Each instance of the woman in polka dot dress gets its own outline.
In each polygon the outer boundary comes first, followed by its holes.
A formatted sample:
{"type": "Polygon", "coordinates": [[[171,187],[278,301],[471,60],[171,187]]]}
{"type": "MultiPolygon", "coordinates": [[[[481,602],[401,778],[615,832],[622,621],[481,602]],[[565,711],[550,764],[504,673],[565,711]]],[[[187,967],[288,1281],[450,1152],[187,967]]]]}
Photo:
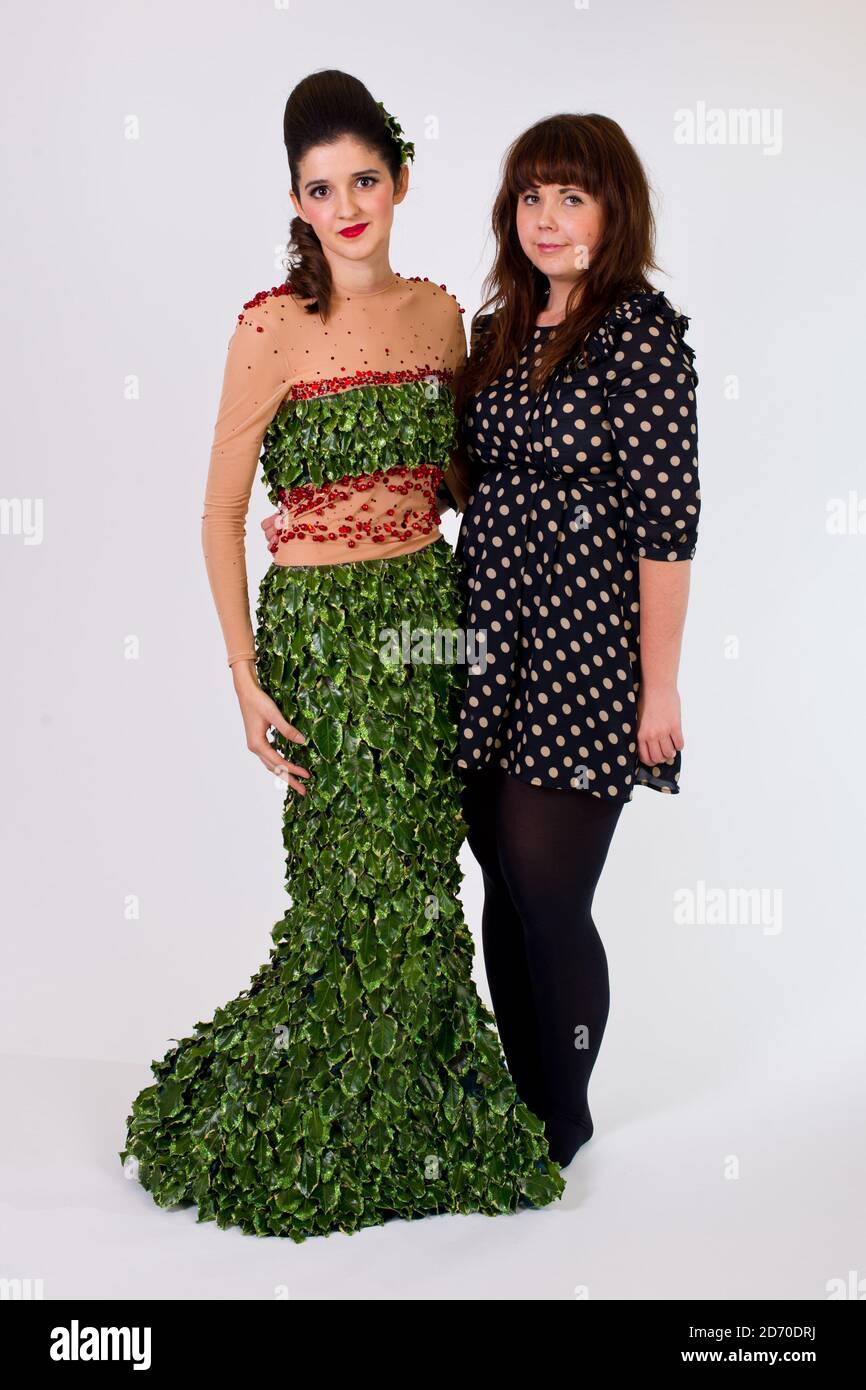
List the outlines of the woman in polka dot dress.
{"type": "Polygon", "coordinates": [[[592,897],[621,811],[637,786],[678,794],[683,740],[676,680],[699,513],[694,353],[682,337],[689,321],[644,276],[655,264],[649,187],[638,157],[619,126],[605,117],[561,115],[542,121],[513,142],[492,216],[498,256],[484,288],[497,310],[474,318],[470,361],[458,388],[466,505],[457,546],[464,573],[465,620],[481,656],[468,671],[457,756],[470,844],[484,872],[485,901],[482,932],[488,978],[505,1053],[520,1095],[545,1122],[552,1155],[564,1165],[593,1132],[586,1091],[607,1019],[609,998],[606,956],[591,914],[592,897]]]}

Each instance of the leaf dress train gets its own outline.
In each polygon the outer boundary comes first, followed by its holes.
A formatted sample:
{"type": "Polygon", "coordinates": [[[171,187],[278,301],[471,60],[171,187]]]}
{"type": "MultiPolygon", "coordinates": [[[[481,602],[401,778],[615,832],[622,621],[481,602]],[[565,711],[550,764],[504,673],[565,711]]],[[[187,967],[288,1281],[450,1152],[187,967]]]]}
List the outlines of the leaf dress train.
{"type": "Polygon", "coordinates": [[[466,355],[462,310],[443,285],[396,275],[384,291],[336,296],[327,322],[307,311],[288,285],[259,293],[243,308],[229,346],[205,496],[203,547],[229,661],[255,660],[260,685],[309,741],[301,746],[272,733],[276,751],[310,769],[306,797],[287,790],[282,817],[289,907],[273,928],[270,956],[245,989],[150,1066],[156,1080],[133,1100],[122,1158],[160,1206],[196,1204],[199,1220],[295,1239],[446,1212],[498,1213],[557,1200],[566,1185],[549,1153],[542,1120],[521,1103],[504,1062],[497,1031],[472,982],[473,942],[460,910],[458,853],[464,834],[454,761],[465,665],[417,645],[418,633],[454,633],[462,626],[458,560],[438,528],[436,498],[454,441],[453,377],[466,355]],[[258,463],[270,500],[281,513],[281,534],[259,587],[256,632],[252,632],[244,557],[245,517],[258,463]]]}

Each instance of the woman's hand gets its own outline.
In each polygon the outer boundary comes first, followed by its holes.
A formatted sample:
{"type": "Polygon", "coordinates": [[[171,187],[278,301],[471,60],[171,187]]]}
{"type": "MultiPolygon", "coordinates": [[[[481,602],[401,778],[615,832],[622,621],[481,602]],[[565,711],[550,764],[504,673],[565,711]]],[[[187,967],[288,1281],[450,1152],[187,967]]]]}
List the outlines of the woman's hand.
{"type": "Polygon", "coordinates": [[[267,738],[267,731],[271,727],[291,741],[306,745],[307,740],[303,734],[286,721],[278,707],[259,685],[255,673],[254,662],[238,661],[232,668],[234,682],[245,728],[248,748],[257,755],[268,770],[280,776],[288,785],[304,796],[307,790],[298,778],[310,778],[308,770],[282,758],[267,738]]]}
{"type": "Polygon", "coordinates": [[[261,526],[265,533],[266,539],[269,549],[276,536],[277,528],[277,523],[280,518],[280,513],[279,511],[261,521],[261,526]]]}
{"type": "Polygon", "coordinates": [[[675,685],[648,687],[644,682],[639,689],[637,706],[638,722],[637,742],[639,759],[650,766],[664,762],[672,761],[677,751],[685,746],[682,732],[680,698],[675,685]]]}

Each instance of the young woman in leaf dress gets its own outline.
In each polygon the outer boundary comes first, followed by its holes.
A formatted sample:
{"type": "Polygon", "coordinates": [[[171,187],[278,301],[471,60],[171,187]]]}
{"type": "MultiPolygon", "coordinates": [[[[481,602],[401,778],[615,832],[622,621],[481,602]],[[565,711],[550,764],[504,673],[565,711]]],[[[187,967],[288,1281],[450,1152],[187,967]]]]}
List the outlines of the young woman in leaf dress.
{"type": "Polygon", "coordinates": [[[391,270],[388,247],[394,208],[405,196],[411,148],[396,122],[356,79],[331,70],[305,78],[287,100],[284,125],[294,207],[292,268],[288,281],[247,301],[230,340],[205,496],[202,545],[250,750],[287,782],[283,834],[291,905],[273,928],[271,956],[241,993],[151,1065],[156,1080],[133,1101],[122,1158],[160,1206],[195,1204],[199,1220],[295,1239],[446,1212],[500,1213],[557,1200],[565,1184],[550,1157],[542,1121],[521,1102],[504,1062],[493,1021],[472,983],[473,945],[459,905],[460,785],[453,764],[464,673],[460,664],[417,658],[415,633],[455,633],[461,622],[460,567],[438,527],[437,499],[455,442],[453,380],[466,355],[461,308],[444,287],[391,270]],[[256,632],[250,622],[244,551],[245,516],[262,446],[262,477],[281,522],[258,597],[256,632]],[[402,633],[413,641],[406,660],[402,633]]]}

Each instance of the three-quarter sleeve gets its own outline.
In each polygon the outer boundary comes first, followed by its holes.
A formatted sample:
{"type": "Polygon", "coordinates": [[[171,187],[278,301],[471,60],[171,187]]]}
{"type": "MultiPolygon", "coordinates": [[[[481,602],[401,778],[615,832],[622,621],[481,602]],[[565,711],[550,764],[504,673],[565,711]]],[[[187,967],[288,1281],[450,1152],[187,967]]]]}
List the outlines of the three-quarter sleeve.
{"type": "Polygon", "coordinates": [[[453,312],[449,315],[448,334],[446,340],[443,366],[456,375],[462,368],[466,360],[467,352],[466,336],[463,319],[463,312],[457,302],[453,301],[453,312]]]}
{"type": "Polygon", "coordinates": [[[250,613],[245,554],[245,522],[264,435],[286,392],[288,371],[282,346],[259,310],[246,308],[229,341],[205,490],[201,540],[210,586],[224,638],[229,667],[240,660],[256,660],[255,643],[250,613]]]}
{"type": "Polygon", "coordinates": [[[631,558],[675,561],[692,559],[696,549],[700,508],[696,398],[697,374],[693,365],[694,352],[682,337],[690,320],[672,307],[661,291],[639,296],[625,312],[614,315],[603,334],[610,348],[603,375],[607,417],[621,483],[623,526],[631,558]]]}

